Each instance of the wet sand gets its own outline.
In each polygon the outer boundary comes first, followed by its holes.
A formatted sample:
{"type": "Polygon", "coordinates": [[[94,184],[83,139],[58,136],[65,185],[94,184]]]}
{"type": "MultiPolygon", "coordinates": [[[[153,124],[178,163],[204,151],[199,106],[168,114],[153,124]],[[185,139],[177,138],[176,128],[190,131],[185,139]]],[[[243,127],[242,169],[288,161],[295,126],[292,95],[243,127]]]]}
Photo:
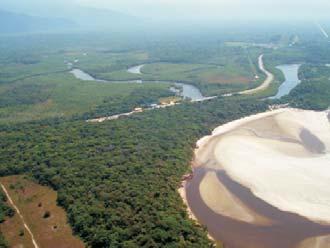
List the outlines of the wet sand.
{"type": "MultiPolygon", "coordinates": [[[[325,112],[321,113],[288,109],[282,109],[249,117],[221,126],[214,131],[212,136],[205,137],[199,141],[195,159],[194,178],[187,183],[185,188],[188,205],[198,221],[207,226],[209,233],[217,240],[222,240],[229,248],[279,248],[290,248],[297,247],[303,241],[330,234],[329,215],[329,184],[327,167],[330,163],[328,154],[330,145],[330,126],[325,112]],[[213,178],[216,173],[218,182],[213,178]],[[258,164],[260,160],[262,165],[258,164]]],[[[312,244],[309,248],[318,247],[318,243],[312,244]]]]}
{"type": "Polygon", "coordinates": [[[321,236],[313,238],[308,239],[304,241],[300,244],[298,248],[308,248],[312,247],[317,248],[330,248],[330,235],[326,236],[321,236]]]}

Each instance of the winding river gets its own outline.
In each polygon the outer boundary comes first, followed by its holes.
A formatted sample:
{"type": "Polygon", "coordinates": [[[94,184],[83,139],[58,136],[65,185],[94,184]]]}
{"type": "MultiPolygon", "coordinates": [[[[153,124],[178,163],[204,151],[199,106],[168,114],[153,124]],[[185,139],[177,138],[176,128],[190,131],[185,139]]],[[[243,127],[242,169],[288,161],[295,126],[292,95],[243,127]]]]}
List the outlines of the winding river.
{"type": "MultiPolygon", "coordinates": [[[[176,93],[186,99],[190,99],[192,101],[201,101],[209,99],[213,97],[204,97],[201,92],[198,88],[190,84],[157,80],[142,80],[140,79],[132,80],[114,81],[97,79],[85,72],[80,69],[74,69],[70,72],[78,79],[86,81],[108,82],[111,83],[163,83],[172,84],[176,86],[170,88],[171,91],[176,93]],[[180,87],[180,90],[176,89],[180,87]]],[[[297,64],[291,64],[289,65],[281,65],[276,67],[283,72],[285,77],[285,81],[281,84],[276,95],[268,98],[271,99],[278,99],[290,93],[291,90],[295,87],[301,82],[298,77],[298,72],[301,65],[297,64]]],[[[271,84],[274,79],[274,75],[265,69],[263,61],[263,55],[260,55],[258,59],[259,67],[262,72],[267,76],[263,84],[262,84],[256,88],[240,92],[238,94],[253,94],[263,90],[267,88],[271,84]]],[[[140,76],[144,73],[141,71],[145,65],[145,64],[141,64],[128,68],[126,72],[140,76]]],[[[227,94],[223,96],[230,96],[233,94],[227,94]]]]}
{"type": "MultiPolygon", "coordinates": [[[[93,81],[111,83],[161,83],[172,84],[176,86],[176,87],[171,87],[170,90],[178,94],[184,98],[186,99],[190,99],[192,101],[201,101],[205,99],[210,99],[208,98],[203,96],[200,90],[196,87],[192,85],[183,83],[165,81],[157,80],[140,80],[142,79],[132,80],[116,81],[102,80],[94,78],[94,77],[80,69],[75,69],[71,70],[71,73],[78,79],[85,81],[93,81]],[[177,86],[180,90],[176,89],[177,86]]],[[[141,70],[144,65],[139,65],[128,69],[128,73],[129,72],[133,74],[142,74],[141,70]]]]}

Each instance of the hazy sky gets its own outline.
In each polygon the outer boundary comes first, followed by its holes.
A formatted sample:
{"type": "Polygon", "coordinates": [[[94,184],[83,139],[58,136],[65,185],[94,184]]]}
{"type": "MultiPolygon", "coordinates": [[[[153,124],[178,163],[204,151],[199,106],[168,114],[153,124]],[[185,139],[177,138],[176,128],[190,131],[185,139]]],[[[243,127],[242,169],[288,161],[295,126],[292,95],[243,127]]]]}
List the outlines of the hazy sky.
{"type": "Polygon", "coordinates": [[[247,17],[267,17],[286,18],[291,17],[303,19],[306,18],[321,18],[329,16],[330,4],[330,0],[0,0],[0,8],[9,6],[11,8],[17,7],[18,9],[41,10],[47,6],[75,4],[94,7],[111,9],[138,16],[157,18],[178,18],[182,17],[197,18],[217,18],[224,17],[228,18],[247,17]]]}

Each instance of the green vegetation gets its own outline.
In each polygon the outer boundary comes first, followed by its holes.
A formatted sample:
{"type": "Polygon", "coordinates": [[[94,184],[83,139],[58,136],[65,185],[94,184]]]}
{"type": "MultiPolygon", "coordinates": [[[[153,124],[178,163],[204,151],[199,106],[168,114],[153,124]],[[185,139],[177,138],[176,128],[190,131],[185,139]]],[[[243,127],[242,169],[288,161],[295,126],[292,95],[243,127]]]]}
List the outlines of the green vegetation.
{"type": "Polygon", "coordinates": [[[326,109],[330,107],[330,67],[315,65],[307,64],[303,65],[300,71],[300,76],[302,83],[292,90],[289,95],[280,100],[283,102],[289,102],[291,106],[305,109],[322,110],[326,109]]]}
{"type": "Polygon", "coordinates": [[[238,37],[228,34],[224,37],[196,34],[192,37],[162,37],[130,39],[119,34],[115,37],[103,35],[96,39],[80,34],[61,36],[26,36],[23,44],[20,39],[0,37],[0,56],[0,176],[28,174],[40,183],[51,187],[58,192],[58,203],[67,211],[68,219],[74,231],[91,247],[210,247],[214,244],[207,237],[205,228],[188,218],[185,207],[177,191],[183,175],[189,172],[191,159],[196,140],[207,134],[218,125],[267,109],[268,104],[290,102],[293,106],[316,109],[323,109],[329,106],[329,70],[321,65],[329,53],[325,44],[320,41],[313,45],[309,36],[292,37],[287,35],[283,36],[269,32],[265,35],[250,34],[250,30],[238,37]],[[69,73],[66,61],[98,78],[116,80],[138,79],[180,81],[188,82],[199,87],[205,95],[220,95],[224,93],[255,87],[265,78],[258,69],[257,59],[260,53],[265,53],[266,67],[274,73],[276,80],[268,90],[256,96],[244,96],[222,97],[202,103],[186,103],[170,108],[148,111],[113,121],[101,123],[85,123],[86,119],[127,112],[136,107],[142,107],[174,95],[167,90],[170,84],[157,84],[153,83],[139,84],[90,82],[77,80],[69,73]],[[292,91],[289,96],[278,101],[259,101],[264,97],[275,93],[279,84],[283,81],[283,74],[275,68],[278,64],[304,62],[301,72],[302,84],[292,91]],[[144,75],[130,74],[126,71],[130,66],[145,63],[144,75]],[[266,46],[251,46],[247,43],[277,44],[279,49],[275,50],[266,46]],[[322,52],[313,57],[312,53],[319,46],[322,52]],[[294,40],[300,43],[290,48],[287,44],[294,40]],[[259,80],[253,79],[256,74],[260,76],[259,80]]]}
{"type": "Polygon", "coordinates": [[[145,52],[107,53],[98,51],[87,56],[79,57],[78,67],[82,68],[90,74],[97,78],[109,80],[130,80],[135,79],[152,80],[177,81],[189,83],[199,87],[205,95],[219,95],[230,92],[250,88],[259,83],[261,83],[254,78],[257,73],[257,57],[262,50],[258,48],[245,49],[228,47],[224,45],[210,46],[203,47],[203,53],[194,54],[194,49],[200,49],[190,44],[192,46],[185,48],[189,51],[182,51],[182,47],[179,47],[180,42],[177,44],[164,44],[161,51],[153,47],[148,47],[145,52]],[[139,75],[128,73],[126,68],[138,64],[146,64],[142,70],[143,74],[139,75]],[[154,53],[156,49],[159,53],[154,53]],[[169,54],[174,57],[169,58],[169,54]]]}
{"type": "Polygon", "coordinates": [[[211,245],[206,236],[204,230],[188,218],[181,199],[177,192],[182,175],[187,173],[195,142],[200,137],[206,134],[217,125],[250,114],[266,110],[267,105],[261,102],[218,99],[207,103],[195,104],[184,104],[177,107],[146,112],[116,121],[99,124],[87,124],[82,121],[45,121],[1,127],[0,175],[31,173],[40,183],[49,185],[58,191],[58,203],[65,208],[74,231],[93,247],[207,247],[211,245]],[[17,157],[10,154],[19,149],[21,151],[17,157]]]}
{"type": "Polygon", "coordinates": [[[8,245],[5,239],[1,233],[0,234],[0,248],[7,248],[8,246],[8,245]]]}
{"type": "MultiPolygon", "coordinates": [[[[103,100],[103,102],[96,107],[90,112],[82,114],[84,119],[90,119],[100,117],[115,115],[117,114],[131,112],[135,108],[139,107],[146,108],[150,108],[150,104],[158,104],[161,99],[165,97],[173,96],[173,93],[166,89],[154,87],[152,85],[145,87],[137,88],[131,92],[128,96],[123,96],[117,95],[112,97],[108,97],[103,100]]],[[[80,118],[79,114],[76,118],[80,118]]]]}
{"type": "Polygon", "coordinates": [[[8,206],[7,202],[7,198],[1,189],[0,194],[0,223],[2,223],[5,219],[7,217],[12,217],[15,213],[15,211],[11,208],[8,206]]]}

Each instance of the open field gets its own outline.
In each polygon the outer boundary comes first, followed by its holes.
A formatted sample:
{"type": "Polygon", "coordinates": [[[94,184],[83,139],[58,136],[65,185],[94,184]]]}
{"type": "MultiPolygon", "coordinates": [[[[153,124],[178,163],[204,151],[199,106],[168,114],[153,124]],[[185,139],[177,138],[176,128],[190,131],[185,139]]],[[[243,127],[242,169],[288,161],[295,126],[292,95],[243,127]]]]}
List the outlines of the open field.
{"type": "Polygon", "coordinates": [[[61,208],[56,205],[57,193],[49,188],[44,186],[41,186],[24,178],[24,176],[1,177],[0,181],[6,189],[13,202],[19,211],[23,219],[21,219],[17,212],[13,217],[8,219],[0,225],[1,231],[11,247],[35,247],[72,248],[81,248],[85,246],[82,241],[72,235],[72,231],[70,227],[67,223],[66,212],[61,208]],[[32,243],[31,236],[27,230],[28,227],[35,240],[35,244],[32,243]],[[23,220],[25,221],[27,228],[23,226],[23,220]],[[48,211],[49,216],[45,216],[48,211]]]}
{"type": "Polygon", "coordinates": [[[243,84],[248,83],[254,80],[254,75],[252,71],[247,71],[243,68],[238,66],[227,64],[223,65],[201,64],[185,64],[163,63],[154,63],[152,64],[146,64],[142,69],[142,73],[144,74],[142,78],[147,79],[153,79],[177,81],[194,82],[200,82],[206,84],[243,84]]]}

